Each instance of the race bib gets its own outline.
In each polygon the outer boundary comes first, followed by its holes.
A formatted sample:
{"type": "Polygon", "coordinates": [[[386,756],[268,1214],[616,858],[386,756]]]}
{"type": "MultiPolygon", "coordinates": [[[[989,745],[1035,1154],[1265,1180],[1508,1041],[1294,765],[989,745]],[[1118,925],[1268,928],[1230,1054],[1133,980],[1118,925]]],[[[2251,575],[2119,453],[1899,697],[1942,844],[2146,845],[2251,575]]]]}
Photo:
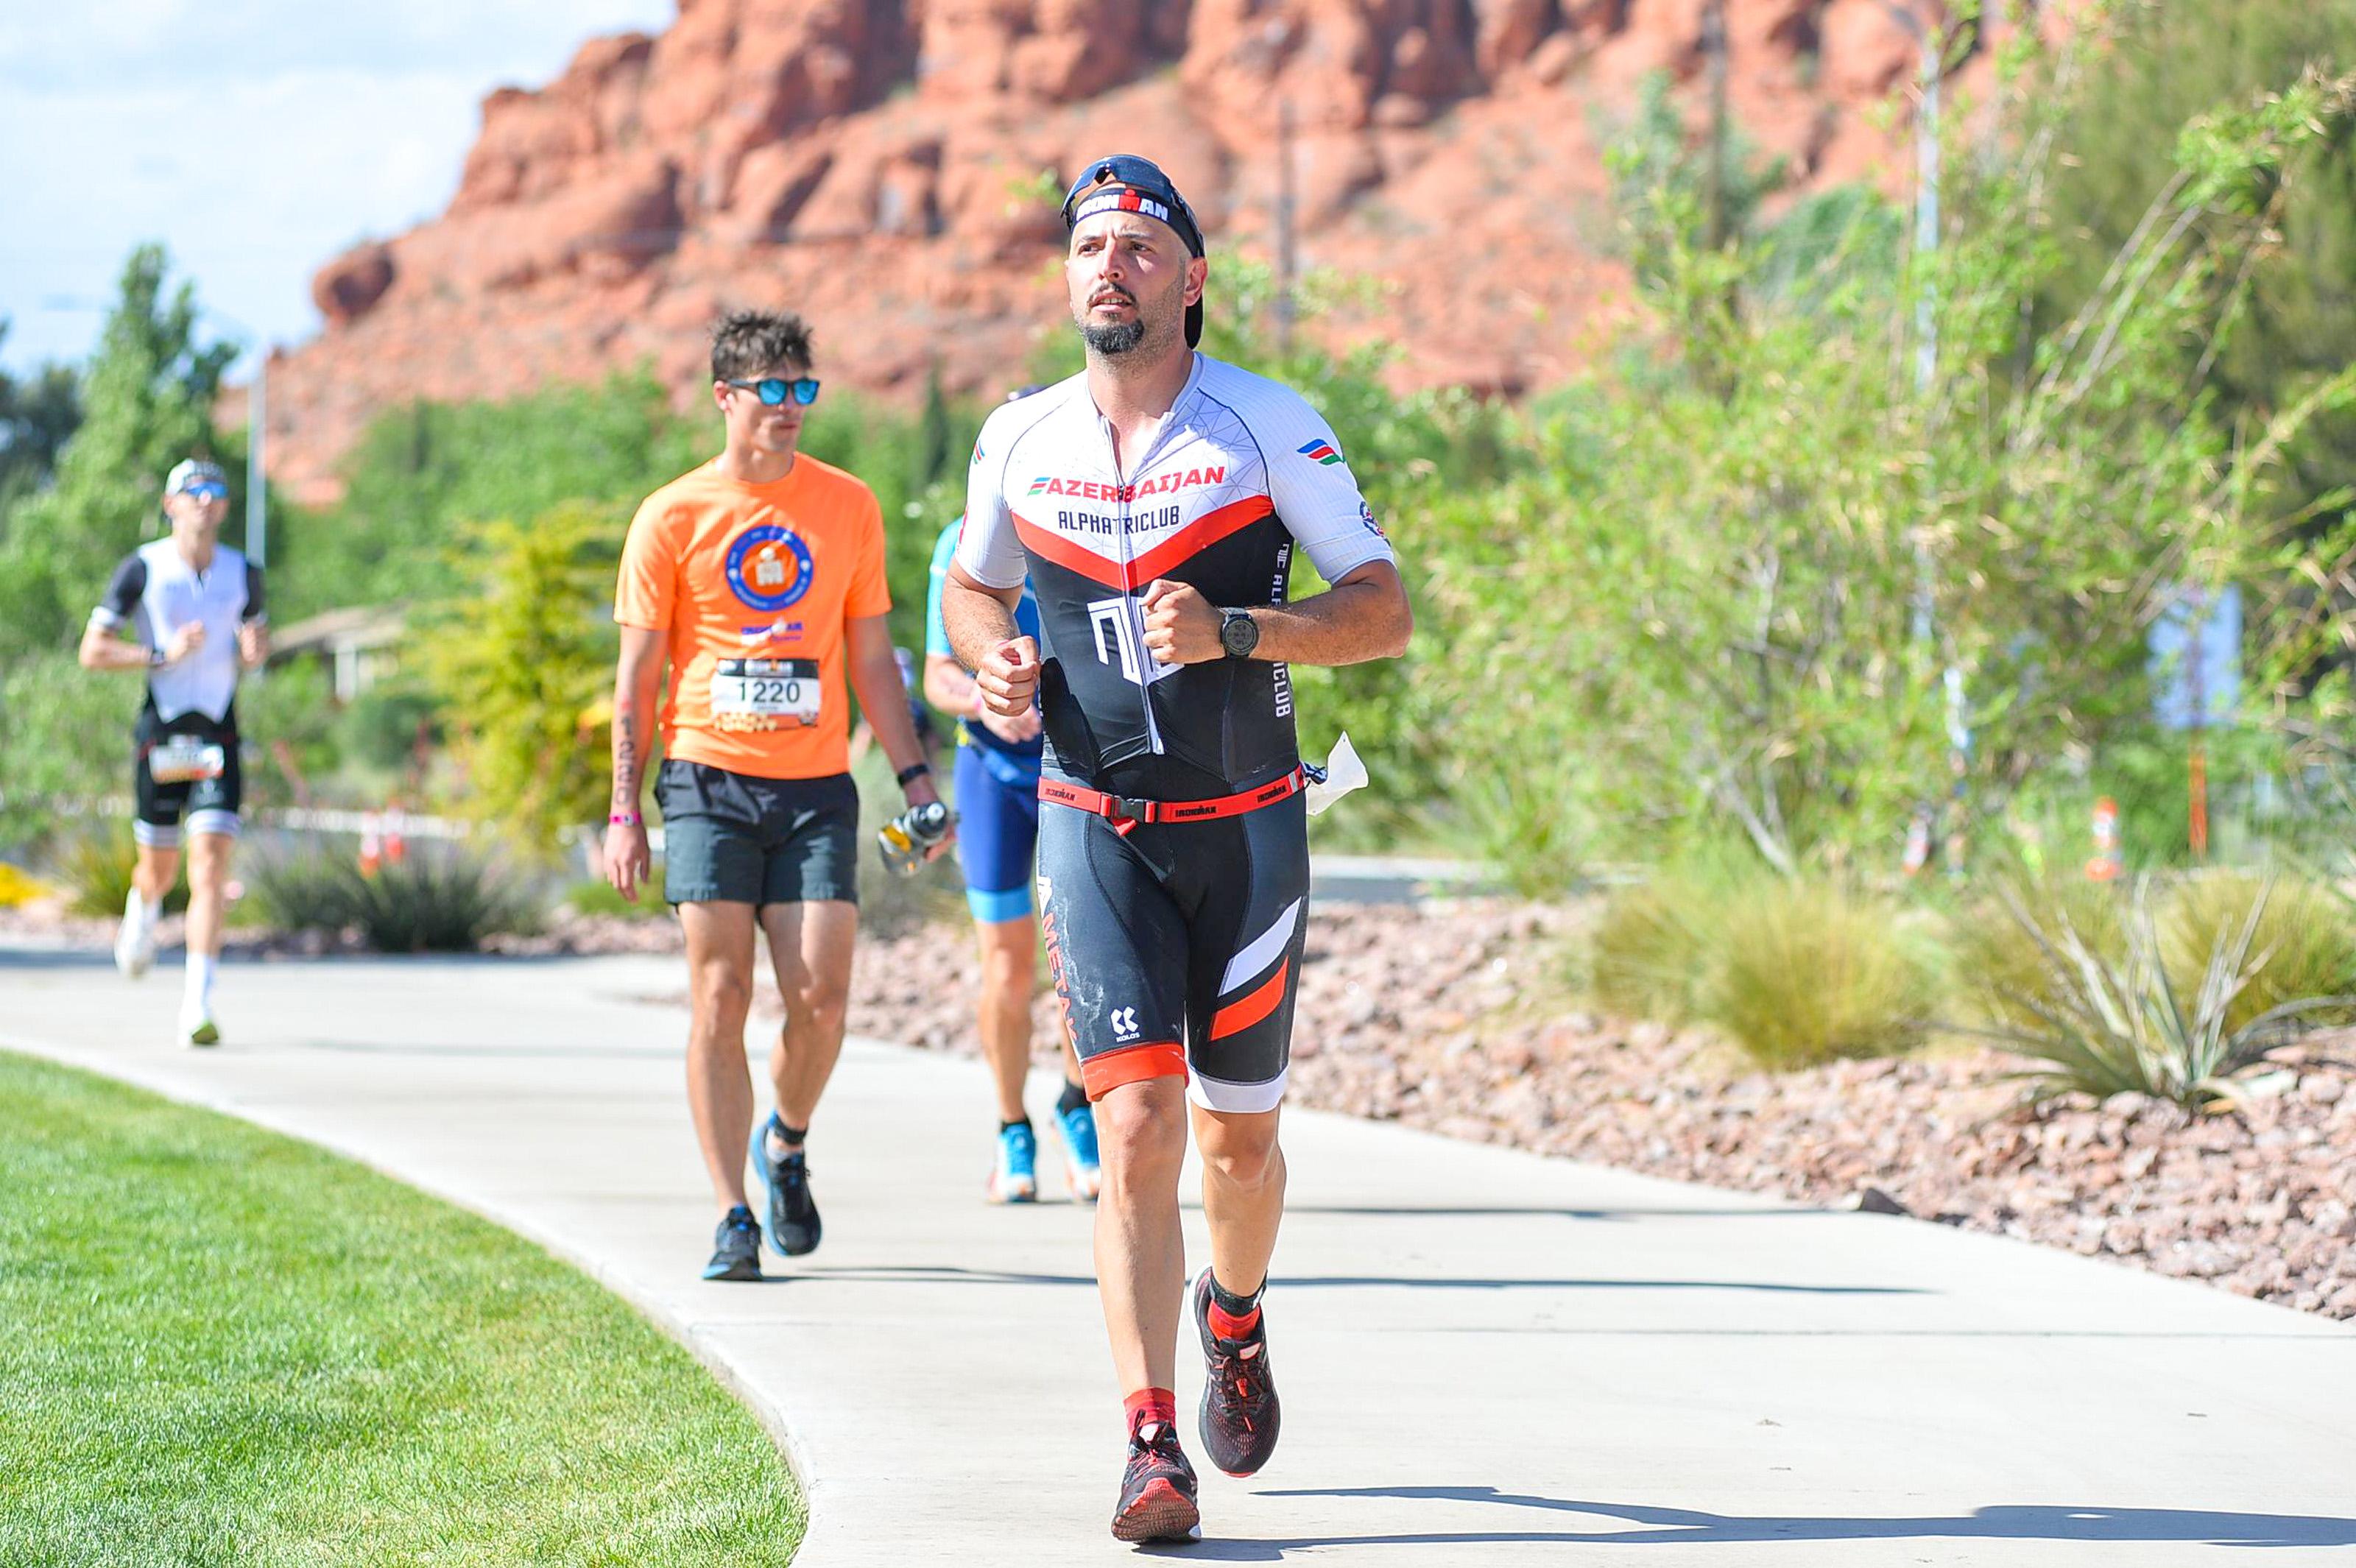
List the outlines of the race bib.
{"type": "Polygon", "coordinates": [[[821,712],[821,689],[817,662],[804,659],[723,659],[716,664],[710,680],[710,709],[716,727],[723,730],[768,731],[817,725],[821,712]]]}
{"type": "Polygon", "coordinates": [[[177,784],[220,778],[226,769],[226,756],[223,747],[191,735],[177,735],[154,744],[148,754],[149,775],[156,784],[177,784]]]}

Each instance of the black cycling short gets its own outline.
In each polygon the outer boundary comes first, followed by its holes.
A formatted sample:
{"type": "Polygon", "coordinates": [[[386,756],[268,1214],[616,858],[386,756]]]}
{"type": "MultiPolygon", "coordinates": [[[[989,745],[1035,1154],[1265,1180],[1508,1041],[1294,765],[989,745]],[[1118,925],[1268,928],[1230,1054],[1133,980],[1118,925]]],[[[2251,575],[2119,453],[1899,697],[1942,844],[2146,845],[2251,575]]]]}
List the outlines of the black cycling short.
{"type": "Polygon", "coordinates": [[[1168,1074],[1187,1078],[1192,1100],[1212,1111],[1260,1112],[1275,1108],[1285,1091],[1291,1023],[1306,926],[1309,878],[1305,797],[1298,795],[1247,814],[1199,822],[1132,826],[1125,835],[1105,817],[1044,801],[1040,810],[1038,887],[1050,969],[1092,1100],[1124,1083],[1168,1074]]]}
{"type": "Polygon", "coordinates": [[[233,709],[219,721],[196,709],[165,721],[151,705],[143,709],[134,730],[134,837],[140,845],[168,849],[180,845],[184,821],[187,832],[236,837],[241,829],[241,774],[239,737],[233,709]]]}
{"type": "Polygon", "coordinates": [[[659,769],[654,797],[663,817],[665,898],[669,904],[719,901],[767,904],[833,901],[857,903],[858,792],[849,773],[806,779],[775,779],[744,774],[698,763],[668,758],[659,769]]]}

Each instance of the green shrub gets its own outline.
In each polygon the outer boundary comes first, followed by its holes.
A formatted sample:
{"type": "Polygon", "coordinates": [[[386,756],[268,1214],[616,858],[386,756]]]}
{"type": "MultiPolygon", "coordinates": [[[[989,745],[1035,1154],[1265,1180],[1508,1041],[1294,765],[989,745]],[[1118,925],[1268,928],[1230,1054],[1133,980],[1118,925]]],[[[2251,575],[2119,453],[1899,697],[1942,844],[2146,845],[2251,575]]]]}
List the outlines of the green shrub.
{"type": "Polygon", "coordinates": [[[354,860],[316,853],[261,863],[249,880],[250,892],[269,923],[283,929],[337,932],[356,927],[375,949],[388,953],[473,952],[488,934],[527,932],[535,923],[531,905],[507,874],[490,861],[468,851],[435,847],[412,849],[401,862],[384,864],[373,876],[362,875],[354,860]]]}
{"type": "MultiPolygon", "coordinates": [[[[2223,1022],[2227,1029],[2239,1029],[2264,1014],[2286,1004],[2356,991],[2356,933],[2347,906],[2327,888],[2290,875],[2268,878],[2244,871],[2223,871],[2187,878],[2174,889],[2158,919],[2161,962],[2180,993],[2194,990],[2210,957],[2255,909],[2260,911],[2249,956],[2250,976],[2227,1006],[2223,1022]]],[[[2330,1021],[2344,1021],[2351,1015],[2341,1010],[2330,1021]]],[[[2319,1008],[2318,1022],[2329,1014],[2319,1008]]]]}
{"type": "MultiPolygon", "coordinates": [[[[103,826],[87,827],[65,838],[55,852],[50,875],[71,891],[70,910],[77,914],[106,918],[122,916],[134,881],[137,851],[131,827],[120,819],[103,826]]],[[[166,913],[179,913],[186,910],[187,896],[184,860],[165,901],[166,913]]]]}
{"type": "Polygon", "coordinates": [[[1710,944],[1708,935],[1698,923],[1708,916],[1692,881],[1672,876],[1618,891],[1608,901],[1590,939],[1590,986],[1597,1001],[1614,1013],[1677,1024],[1695,1017],[1698,983],[1710,944]]]}
{"type": "Polygon", "coordinates": [[[2203,1111],[2232,1103],[2239,1089],[2234,1078],[2317,1013],[2345,1008],[2348,997],[2295,999],[2233,1025],[2234,1005],[2259,968],[2258,933],[2265,927],[2274,889],[2261,881],[2235,907],[2222,891],[2207,906],[2222,913],[2196,976],[2171,976],[2146,882],[2137,884],[2125,924],[2124,954],[2114,958],[2077,929],[2066,908],[2010,901],[2011,912],[2040,957],[2041,972],[2020,994],[2019,1007],[2035,1023],[1987,1032],[2042,1064],[2021,1074],[2036,1099],[2079,1093],[2098,1099],[2124,1092],[2145,1094],[2203,1111]]]}
{"type": "Polygon", "coordinates": [[[245,873],[246,902],[262,925],[286,932],[316,931],[337,933],[355,923],[348,884],[358,879],[349,857],[314,850],[301,854],[259,856],[245,873]]]}
{"type": "Polygon", "coordinates": [[[0,845],[17,847],[36,843],[61,826],[60,809],[109,796],[126,796],[132,786],[131,729],[140,703],[138,680],[125,674],[83,671],[71,652],[56,650],[0,664],[0,845]]]}
{"type": "Polygon", "coordinates": [[[336,719],[334,737],[342,758],[380,773],[400,773],[412,767],[421,742],[431,747],[442,741],[442,709],[434,696],[411,681],[397,679],[379,682],[354,698],[336,719]]]}
{"type": "Polygon", "coordinates": [[[1762,880],[1751,891],[1728,900],[1708,935],[1715,953],[1695,997],[1698,1015],[1729,1033],[1758,1064],[1780,1071],[1842,1058],[1886,1055],[1912,1049],[1923,1040],[1935,998],[1930,970],[1892,901],[1811,876],[1762,880]]]}

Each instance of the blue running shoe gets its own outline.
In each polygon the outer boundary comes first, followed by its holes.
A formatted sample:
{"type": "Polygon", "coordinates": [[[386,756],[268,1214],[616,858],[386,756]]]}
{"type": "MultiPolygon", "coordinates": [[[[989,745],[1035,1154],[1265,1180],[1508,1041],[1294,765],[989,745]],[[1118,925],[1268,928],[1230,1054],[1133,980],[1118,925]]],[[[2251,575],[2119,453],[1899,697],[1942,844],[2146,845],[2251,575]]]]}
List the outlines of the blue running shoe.
{"type": "Polygon", "coordinates": [[[1065,1147],[1067,1177],[1073,1200],[1093,1202],[1099,1198],[1102,1183],[1097,1132],[1091,1107],[1083,1104],[1059,1115],[1059,1125],[1065,1147]]]}
{"type": "Polygon", "coordinates": [[[1036,1135],[1027,1121],[1002,1127],[998,1141],[996,1159],[987,1185],[989,1200],[994,1203],[1027,1203],[1035,1201],[1039,1193],[1035,1169],[1036,1135]]]}
{"type": "Polygon", "coordinates": [[[757,1281],[762,1277],[759,1260],[761,1231],[749,1208],[739,1205],[732,1208],[719,1225],[715,1238],[715,1252],[701,1274],[705,1280],[757,1281]]]}
{"type": "Polygon", "coordinates": [[[775,1116],[755,1127],[748,1150],[750,1164],[767,1191],[768,1235],[772,1245],[786,1257],[804,1255],[815,1251],[821,1238],[822,1224],[810,1190],[805,1154],[799,1148],[779,1159],[771,1158],[767,1147],[767,1132],[776,1122],[775,1116]]]}

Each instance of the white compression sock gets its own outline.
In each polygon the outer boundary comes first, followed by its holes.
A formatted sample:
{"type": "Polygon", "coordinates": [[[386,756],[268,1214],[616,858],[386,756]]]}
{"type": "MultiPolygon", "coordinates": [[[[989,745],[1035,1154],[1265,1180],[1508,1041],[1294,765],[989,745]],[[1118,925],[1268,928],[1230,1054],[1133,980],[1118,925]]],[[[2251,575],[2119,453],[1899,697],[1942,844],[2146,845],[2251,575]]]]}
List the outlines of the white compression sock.
{"type": "Polygon", "coordinates": [[[187,958],[185,1001],[191,1007],[203,1008],[209,1011],[211,989],[218,964],[217,956],[190,952],[187,958]]]}

